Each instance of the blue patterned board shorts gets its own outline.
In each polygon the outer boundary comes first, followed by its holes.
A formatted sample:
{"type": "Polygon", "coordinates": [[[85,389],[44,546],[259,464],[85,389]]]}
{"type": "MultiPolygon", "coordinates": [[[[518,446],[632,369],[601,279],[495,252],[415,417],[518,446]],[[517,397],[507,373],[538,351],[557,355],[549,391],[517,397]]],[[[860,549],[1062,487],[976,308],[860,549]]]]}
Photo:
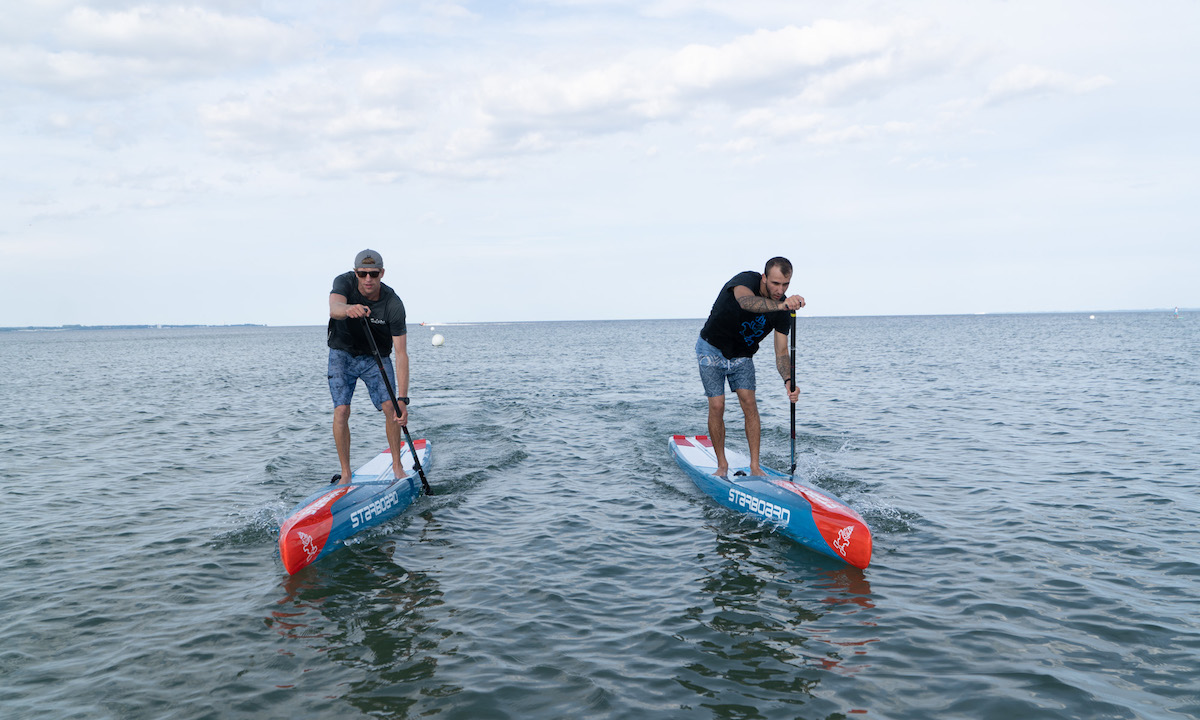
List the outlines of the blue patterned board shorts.
{"type": "Polygon", "coordinates": [[[728,378],[729,388],[735,392],[741,389],[756,390],[755,366],[751,357],[727,358],[716,348],[702,338],[697,339],[695,347],[699,366],[699,372],[707,397],[716,397],[725,395],[725,383],[728,378]]]}
{"type": "MultiPolygon", "coordinates": [[[[368,390],[371,399],[376,409],[381,411],[384,401],[391,401],[383,381],[374,355],[355,356],[346,351],[331,348],[329,353],[328,368],[328,379],[331,395],[335,406],[350,405],[357,381],[361,378],[368,390]]],[[[383,365],[394,390],[396,386],[394,365],[390,358],[384,358],[383,365]]]]}

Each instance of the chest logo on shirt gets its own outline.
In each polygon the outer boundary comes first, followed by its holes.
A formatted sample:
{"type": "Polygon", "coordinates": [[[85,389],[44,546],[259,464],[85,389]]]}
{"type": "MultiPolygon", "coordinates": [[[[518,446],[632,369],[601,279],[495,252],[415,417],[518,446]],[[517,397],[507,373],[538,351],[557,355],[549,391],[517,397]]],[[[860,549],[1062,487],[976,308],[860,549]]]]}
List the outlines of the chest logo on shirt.
{"type": "Polygon", "coordinates": [[[752,345],[763,335],[766,324],[766,319],[765,315],[760,315],[750,321],[741,323],[741,334],[747,345],[752,345]]]}

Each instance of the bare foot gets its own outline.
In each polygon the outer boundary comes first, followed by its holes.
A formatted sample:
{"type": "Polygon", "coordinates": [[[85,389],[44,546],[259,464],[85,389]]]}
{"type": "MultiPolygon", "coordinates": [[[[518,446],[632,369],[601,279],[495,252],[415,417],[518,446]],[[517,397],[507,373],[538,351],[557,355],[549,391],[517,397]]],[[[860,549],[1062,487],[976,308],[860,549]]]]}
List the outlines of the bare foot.
{"type": "Polygon", "coordinates": [[[406,475],[402,465],[398,465],[394,464],[393,469],[394,477],[398,480],[404,478],[406,475]]]}
{"type": "Polygon", "coordinates": [[[760,466],[752,465],[750,475],[755,476],[765,477],[767,474],[762,470],[760,466]]]}
{"type": "Polygon", "coordinates": [[[727,476],[729,471],[728,466],[718,466],[717,471],[713,473],[714,476],[718,476],[723,477],[727,476]]]}

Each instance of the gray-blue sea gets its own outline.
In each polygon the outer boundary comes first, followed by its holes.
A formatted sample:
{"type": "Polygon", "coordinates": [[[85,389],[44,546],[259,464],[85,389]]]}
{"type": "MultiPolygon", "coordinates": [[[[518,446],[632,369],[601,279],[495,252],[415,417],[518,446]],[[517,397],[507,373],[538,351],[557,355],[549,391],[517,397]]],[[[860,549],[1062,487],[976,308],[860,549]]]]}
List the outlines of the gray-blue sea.
{"type": "MultiPolygon", "coordinates": [[[[434,443],[429,479],[436,492],[332,556],[289,578],[278,559],[277,527],[293,506],[336,473],[323,327],[151,329],[0,333],[0,550],[0,718],[786,718],[829,719],[1200,718],[1200,317],[1159,312],[799,319],[798,475],[855,506],[873,529],[875,554],[869,569],[853,569],[811,552],[701,494],[667,454],[668,435],[705,432],[705,404],[692,352],[700,320],[438,325],[446,345],[434,348],[429,327],[411,326],[412,432],[434,443]]],[[[786,470],[789,454],[788,405],[766,348],[758,358],[765,463],[786,470]]],[[[351,422],[356,466],[385,447],[382,422],[360,385],[351,422]]],[[[730,402],[729,443],[744,448],[740,411],[730,402]]]]}

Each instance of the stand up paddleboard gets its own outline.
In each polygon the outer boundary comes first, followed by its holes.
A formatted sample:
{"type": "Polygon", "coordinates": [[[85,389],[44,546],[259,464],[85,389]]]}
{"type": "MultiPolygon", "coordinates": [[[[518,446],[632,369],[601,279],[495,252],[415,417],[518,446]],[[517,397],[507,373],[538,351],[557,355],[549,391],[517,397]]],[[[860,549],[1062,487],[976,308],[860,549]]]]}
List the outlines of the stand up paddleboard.
{"type": "Polygon", "coordinates": [[[749,514],[776,525],[781,532],[806,547],[860,568],[867,568],[872,552],[872,533],[858,513],[833,496],[798,482],[796,478],[770,468],[763,468],[766,477],[750,477],[750,458],[726,447],[725,453],[729,466],[729,476],[715,476],[717,462],[711,440],[706,436],[673,435],[668,442],[671,454],[701,490],[726,507],[749,514]]]}
{"type": "MultiPolygon", "coordinates": [[[[297,505],[280,529],[279,548],[285,568],[292,574],[335,551],[355,534],[367,528],[379,525],[403,511],[420,495],[421,487],[409,444],[402,445],[401,462],[406,475],[398,480],[394,477],[391,452],[386,449],[353,473],[349,484],[337,485],[316,492],[297,505]]],[[[430,462],[430,443],[423,438],[412,441],[421,467],[428,467],[430,462]]]]}

